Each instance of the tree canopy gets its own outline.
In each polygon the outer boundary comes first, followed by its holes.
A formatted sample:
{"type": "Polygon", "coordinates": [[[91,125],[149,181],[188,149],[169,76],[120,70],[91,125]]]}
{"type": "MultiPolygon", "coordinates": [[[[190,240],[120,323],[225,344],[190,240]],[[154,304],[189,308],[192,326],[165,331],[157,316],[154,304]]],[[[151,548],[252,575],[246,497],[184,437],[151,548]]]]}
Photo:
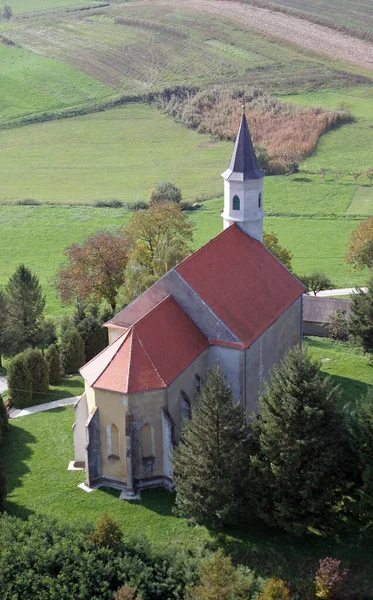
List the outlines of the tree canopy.
{"type": "Polygon", "coordinates": [[[285,248],[281,247],[278,240],[278,236],[273,232],[263,232],[263,243],[289,271],[292,271],[292,267],[291,263],[293,255],[290,251],[285,248]]]}
{"type": "Polygon", "coordinates": [[[315,271],[308,275],[302,275],[297,278],[302,282],[309,292],[312,292],[316,296],[318,292],[329,289],[333,289],[333,284],[329,277],[322,271],[315,271]]]}
{"type": "Polygon", "coordinates": [[[364,351],[368,353],[373,353],[373,278],[371,278],[367,293],[364,293],[361,289],[356,293],[351,294],[351,298],[350,303],[351,313],[348,324],[348,330],[350,335],[357,343],[361,345],[364,351]]]}
{"type": "Polygon", "coordinates": [[[149,201],[151,205],[162,203],[173,202],[179,204],[182,200],[182,194],[180,189],[174,183],[170,182],[161,182],[154,188],[150,191],[149,201]]]}
{"type": "Polygon", "coordinates": [[[369,217],[360,223],[351,234],[349,239],[345,256],[345,261],[354,268],[359,270],[366,267],[371,268],[373,267],[373,217],[369,217]]]}

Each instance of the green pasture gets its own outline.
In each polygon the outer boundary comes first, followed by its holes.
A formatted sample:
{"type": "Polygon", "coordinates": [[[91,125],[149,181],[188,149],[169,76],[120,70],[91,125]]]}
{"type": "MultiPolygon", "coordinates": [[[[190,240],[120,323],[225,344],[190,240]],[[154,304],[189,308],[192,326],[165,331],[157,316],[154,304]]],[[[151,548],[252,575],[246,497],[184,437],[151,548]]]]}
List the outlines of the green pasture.
{"type": "Polygon", "coordinates": [[[359,68],[343,64],[296,47],[233,23],[229,20],[208,13],[198,12],[198,20],[192,8],[187,8],[178,3],[169,5],[132,3],[114,4],[100,10],[100,15],[91,12],[52,16],[48,21],[37,19],[15,22],[6,26],[6,35],[18,45],[42,55],[64,61],[102,82],[115,88],[123,93],[141,94],[177,85],[201,85],[213,83],[235,82],[264,87],[270,91],[288,92],[313,89],[328,86],[343,87],[357,82],[357,73],[364,73],[359,68]],[[123,24],[116,19],[128,19],[123,24]]]}
{"type": "Polygon", "coordinates": [[[327,0],[325,3],[325,0],[271,0],[273,3],[295,9],[321,17],[326,18],[341,24],[366,30],[373,31],[373,14],[371,0],[327,0]]]}
{"type": "Polygon", "coordinates": [[[17,117],[48,111],[86,104],[93,100],[103,99],[113,94],[112,89],[104,85],[73,67],[63,62],[44,57],[15,46],[0,45],[0,125],[5,121],[10,121],[17,117]]]}
{"type": "Polygon", "coordinates": [[[0,178],[2,182],[0,193],[0,202],[15,202],[20,199],[31,198],[43,203],[89,203],[99,200],[119,199],[125,201],[132,201],[138,197],[146,199],[151,188],[161,181],[171,180],[181,187],[186,198],[196,198],[200,195],[213,196],[220,192],[222,184],[220,174],[229,162],[232,145],[224,142],[217,143],[208,136],[199,134],[182,126],[155,109],[145,104],[132,104],[103,112],[0,131],[0,178]]]}
{"type": "Polygon", "coordinates": [[[11,0],[9,3],[15,16],[16,15],[24,13],[42,12],[64,8],[71,10],[77,9],[86,6],[90,6],[94,5],[96,0],[46,0],[11,0]]]}
{"type": "MultiPolygon", "coordinates": [[[[12,420],[9,433],[5,437],[2,455],[4,461],[8,492],[6,512],[24,517],[37,512],[71,523],[94,523],[103,512],[107,512],[118,521],[127,536],[147,536],[154,545],[178,547],[181,543],[188,548],[196,549],[207,543],[212,548],[222,545],[236,560],[247,564],[261,575],[275,575],[284,579],[302,583],[311,582],[312,573],[316,571],[320,557],[333,556],[348,562],[354,573],[366,578],[372,577],[369,567],[372,558],[370,542],[361,537],[356,528],[344,526],[333,539],[312,536],[298,540],[254,521],[245,529],[224,531],[219,533],[201,526],[189,527],[186,519],[175,518],[172,511],[175,496],[163,490],[152,490],[142,493],[140,502],[119,501],[119,491],[104,488],[88,494],[77,487],[85,478],[84,472],[67,470],[68,463],[73,457],[72,425],[74,418],[72,406],[12,420]]],[[[322,369],[331,371],[336,382],[342,384],[350,398],[350,390],[354,389],[358,394],[366,389],[366,383],[372,381],[373,373],[364,356],[349,347],[328,340],[308,338],[311,353],[319,358],[331,358],[330,362],[322,362],[322,369]]]]}

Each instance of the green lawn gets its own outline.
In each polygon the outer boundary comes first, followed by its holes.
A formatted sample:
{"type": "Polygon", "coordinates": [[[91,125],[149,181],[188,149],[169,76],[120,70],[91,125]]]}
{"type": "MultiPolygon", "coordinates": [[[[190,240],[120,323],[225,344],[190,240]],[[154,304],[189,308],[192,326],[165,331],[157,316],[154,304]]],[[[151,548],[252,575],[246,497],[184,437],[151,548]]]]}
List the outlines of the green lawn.
{"type": "MultiPolygon", "coordinates": [[[[22,408],[26,408],[29,406],[34,406],[51,402],[75,396],[80,396],[84,390],[84,385],[82,377],[79,375],[69,375],[62,378],[60,385],[49,385],[49,392],[42,392],[35,395],[30,403],[24,405],[22,408]]],[[[6,369],[4,369],[2,374],[6,375],[6,369]]],[[[7,393],[2,396],[7,399],[7,393]]],[[[5,367],[8,361],[5,359],[5,367]]]]}
{"type": "MultiPolygon", "coordinates": [[[[87,494],[76,486],[84,480],[84,472],[67,472],[68,462],[73,459],[73,450],[71,426],[73,422],[73,407],[68,407],[12,420],[10,432],[6,437],[3,452],[8,490],[7,512],[24,517],[32,513],[42,513],[65,521],[78,523],[93,522],[105,511],[115,518],[128,535],[147,535],[153,543],[176,547],[180,544],[195,548],[205,544],[215,547],[220,544],[233,554],[234,558],[253,567],[262,575],[274,575],[294,581],[304,588],[311,586],[311,574],[317,569],[318,559],[327,556],[339,557],[350,564],[355,575],[361,577],[360,585],[367,579],[368,588],[373,586],[371,570],[372,551],[370,541],[362,538],[356,528],[343,528],[335,538],[323,539],[316,536],[298,540],[274,529],[269,529],[257,522],[253,522],[246,530],[222,532],[218,535],[202,526],[188,527],[187,520],[176,518],[172,513],[174,495],[162,490],[155,490],[142,493],[141,502],[118,501],[118,491],[103,489],[87,494]]],[[[323,339],[309,338],[308,343],[312,354],[321,358],[331,357],[330,363],[322,363],[324,370],[328,369],[344,387],[348,398],[353,387],[360,393],[368,381],[372,382],[372,367],[368,366],[365,357],[342,345],[323,339]]]]}
{"type": "MultiPolygon", "coordinates": [[[[0,44],[0,124],[22,116],[86,104],[93,100],[99,100],[113,95],[113,90],[71,66],[63,62],[44,57],[15,46],[8,46],[0,44]]],[[[26,134],[24,142],[28,139],[26,134]]]]}
{"type": "Polygon", "coordinates": [[[14,14],[16,15],[24,13],[28,13],[51,10],[55,9],[68,8],[73,10],[85,6],[90,6],[94,5],[96,0],[22,0],[11,0],[10,5],[14,14]]]}

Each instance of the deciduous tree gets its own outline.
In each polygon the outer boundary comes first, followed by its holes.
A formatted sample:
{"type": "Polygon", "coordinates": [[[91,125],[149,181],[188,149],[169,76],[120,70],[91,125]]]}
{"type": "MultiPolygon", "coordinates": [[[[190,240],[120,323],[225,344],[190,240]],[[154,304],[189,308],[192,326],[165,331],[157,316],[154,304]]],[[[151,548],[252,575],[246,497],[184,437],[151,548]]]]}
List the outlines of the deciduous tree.
{"type": "Polygon", "coordinates": [[[96,301],[107,300],[113,311],[115,310],[118,291],[125,281],[125,271],[132,242],[130,236],[122,232],[115,232],[102,230],[89,237],[81,244],[75,243],[65,249],[65,253],[67,257],[67,264],[59,271],[56,281],[56,287],[63,301],[70,302],[78,297],[86,301],[96,301]]]}
{"type": "Polygon", "coordinates": [[[372,277],[366,294],[361,289],[356,293],[352,293],[350,303],[351,313],[348,326],[349,333],[356,342],[360,344],[365,352],[369,353],[373,353],[373,279],[372,277]]]}
{"type": "Polygon", "coordinates": [[[231,388],[221,367],[217,364],[213,369],[209,369],[192,406],[191,419],[185,423],[181,440],[174,453],[173,467],[174,471],[173,477],[177,493],[176,504],[178,513],[204,523],[221,524],[238,519],[243,506],[248,469],[247,439],[248,431],[245,421],[245,413],[241,403],[236,402],[231,388]]]}
{"type": "Polygon", "coordinates": [[[349,239],[346,252],[345,259],[346,262],[356,269],[363,269],[364,267],[373,268],[373,217],[369,217],[360,223],[352,233],[349,239]]]}
{"type": "Polygon", "coordinates": [[[304,349],[298,347],[290,350],[281,364],[275,366],[271,374],[271,379],[259,401],[259,416],[252,422],[250,488],[259,516],[270,525],[275,525],[295,534],[302,534],[310,528],[328,528],[333,522],[349,464],[343,417],[337,409],[339,394],[329,378],[323,376],[317,363],[313,362],[304,349]]]}
{"type": "Polygon", "coordinates": [[[292,271],[291,260],[292,262],[293,255],[290,251],[285,248],[281,247],[278,240],[278,236],[273,232],[263,232],[263,243],[289,271],[292,271]]]}
{"type": "Polygon", "coordinates": [[[318,292],[329,289],[333,289],[333,284],[329,277],[322,271],[316,271],[308,275],[297,276],[301,282],[302,282],[309,292],[313,292],[314,296],[316,296],[318,292]]]}

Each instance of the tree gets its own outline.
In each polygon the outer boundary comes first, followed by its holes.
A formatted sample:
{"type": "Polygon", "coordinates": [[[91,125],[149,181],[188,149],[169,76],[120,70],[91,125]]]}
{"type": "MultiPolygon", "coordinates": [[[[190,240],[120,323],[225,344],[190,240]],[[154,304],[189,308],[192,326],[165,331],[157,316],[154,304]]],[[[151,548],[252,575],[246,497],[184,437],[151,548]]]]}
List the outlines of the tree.
{"type": "Polygon", "coordinates": [[[187,216],[176,203],[161,203],[150,207],[147,211],[137,211],[133,216],[127,228],[135,241],[130,254],[126,275],[125,300],[130,301],[142,292],[181,260],[187,256],[190,251],[189,242],[192,238],[192,225],[187,216]]]}
{"type": "Polygon", "coordinates": [[[151,190],[149,198],[150,205],[173,202],[179,204],[182,200],[182,195],[181,191],[174,183],[170,182],[161,182],[156,187],[151,190]]]}
{"type": "Polygon", "coordinates": [[[292,271],[291,260],[292,262],[293,254],[288,250],[280,246],[277,235],[273,231],[268,233],[263,233],[263,243],[276,257],[289,271],[292,271]]]}
{"type": "Polygon", "coordinates": [[[325,600],[336,600],[341,597],[346,597],[343,592],[342,587],[348,571],[347,569],[342,569],[340,560],[328,557],[319,561],[320,567],[315,576],[315,587],[316,597],[325,600]]]}
{"type": "Polygon", "coordinates": [[[32,392],[34,398],[34,394],[49,392],[49,377],[48,364],[45,358],[39,350],[35,349],[29,349],[24,353],[27,367],[31,373],[32,381],[32,392]]]}
{"type": "Polygon", "coordinates": [[[373,168],[366,170],[364,173],[367,177],[369,180],[370,185],[372,185],[373,177],[373,168]]]}
{"type": "Polygon", "coordinates": [[[42,293],[42,289],[37,276],[32,274],[32,271],[23,265],[20,265],[9,279],[5,289],[7,324],[7,331],[11,332],[12,338],[12,352],[18,352],[30,346],[34,348],[37,344],[43,324],[43,313],[45,306],[45,298],[42,293]]]}
{"type": "Polygon", "coordinates": [[[115,312],[118,290],[125,282],[125,271],[132,242],[131,237],[123,232],[115,232],[103,230],[89,237],[80,245],[75,243],[65,249],[67,260],[66,266],[62,267],[57,275],[56,287],[63,302],[70,302],[77,297],[85,301],[97,301],[106,300],[115,312]]]}
{"type": "Polygon", "coordinates": [[[56,344],[51,344],[53,345],[49,346],[46,352],[45,357],[48,365],[49,379],[51,385],[58,385],[61,380],[61,359],[59,349],[56,344]]]}
{"type": "Polygon", "coordinates": [[[3,18],[7,19],[5,20],[10,20],[13,15],[13,12],[10,6],[9,5],[5,5],[3,9],[3,18]]]}
{"type": "Polygon", "coordinates": [[[260,596],[260,600],[290,600],[290,593],[288,588],[284,581],[273,577],[268,579],[264,585],[262,593],[260,596]]]}
{"type": "Polygon", "coordinates": [[[122,585],[117,591],[113,593],[113,599],[116,600],[141,600],[142,596],[140,596],[142,595],[137,593],[137,588],[130,587],[126,585],[122,585]]]}
{"type": "Polygon", "coordinates": [[[68,318],[64,318],[61,323],[60,346],[62,366],[66,374],[72,374],[77,372],[79,368],[83,366],[85,362],[84,341],[71,320],[68,318]]]}
{"type": "Polygon", "coordinates": [[[1,456],[0,459],[0,513],[4,511],[5,506],[6,494],[6,481],[1,456]]]}
{"type": "Polygon", "coordinates": [[[202,523],[221,524],[238,519],[244,500],[244,491],[248,468],[247,440],[248,430],[245,421],[245,413],[241,403],[235,401],[232,390],[221,367],[217,365],[212,369],[208,370],[192,407],[191,420],[185,423],[180,442],[174,453],[173,464],[174,473],[173,478],[177,494],[176,505],[178,513],[184,516],[192,517],[202,523]]]}
{"type": "Polygon", "coordinates": [[[108,343],[107,330],[102,327],[97,319],[92,315],[88,315],[77,324],[77,329],[84,342],[85,356],[85,361],[89,361],[106,347],[108,343]]]}
{"type": "Polygon", "coordinates": [[[15,407],[20,408],[31,405],[32,399],[32,377],[27,365],[24,353],[17,355],[10,360],[7,370],[8,384],[9,395],[12,399],[12,402],[15,407]]]}
{"type": "Polygon", "coordinates": [[[345,261],[353,267],[358,270],[362,269],[366,267],[371,268],[373,267],[373,217],[369,217],[360,223],[352,233],[349,239],[345,256],[345,261]]]}
{"type": "Polygon", "coordinates": [[[298,535],[305,533],[309,528],[324,528],[331,525],[336,516],[336,505],[340,500],[349,465],[344,425],[344,421],[337,407],[339,392],[332,384],[331,379],[323,376],[317,363],[313,362],[304,349],[297,347],[289,351],[282,362],[272,370],[271,379],[259,401],[259,416],[252,421],[250,487],[258,515],[268,524],[278,526],[298,535]]]}
{"type": "Polygon", "coordinates": [[[357,183],[358,179],[362,174],[362,172],[357,170],[354,170],[350,173],[354,180],[355,184],[357,183]]]}
{"type": "Polygon", "coordinates": [[[1,444],[4,433],[8,430],[8,413],[1,395],[0,396],[0,444],[1,444]]]}
{"type": "Polygon", "coordinates": [[[328,336],[333,339],[337,340],[346,341],[348,338],[348,321],[346,315],[346,311],[336,310],[333,314],[328,317],[328,321],[325,326],[326,331],[328,336]]]}
{"type": "Polygon", "coordinates": [[[3,291],[0,288],[0,370],[2,367],[2,355],[8,354],[11,348],[12,344],[12,337],[10,333],[7,329],[7,308],[6,297],[3,291]]]}
{"type": "Polygon", "coordinates": [[[298,278],[310,292],[312,291],[315,296],[321,291],[333,288],[333,284],[329,277],[322,271],[315,271],[309,275],[299,276],[298,278]]]}
{"type": "Polygon", "coordinates": [[[351,314],[349,319],[348,328],[349,333],[356,342],[362,346],[363,350],[367,353],[373,353],[373,278],[372,277],[366,294],[361,289],[356,293],[352,293],[350,303],[351,314]]]}
{"type": "Polygon", "coordinates": [[[90,539],[96,546],[114,549],[118,548],[123,538],[123,534],[117,522],[106,513],[104,513],[98,520],[94,529],[89,536],[90,539]]]}

